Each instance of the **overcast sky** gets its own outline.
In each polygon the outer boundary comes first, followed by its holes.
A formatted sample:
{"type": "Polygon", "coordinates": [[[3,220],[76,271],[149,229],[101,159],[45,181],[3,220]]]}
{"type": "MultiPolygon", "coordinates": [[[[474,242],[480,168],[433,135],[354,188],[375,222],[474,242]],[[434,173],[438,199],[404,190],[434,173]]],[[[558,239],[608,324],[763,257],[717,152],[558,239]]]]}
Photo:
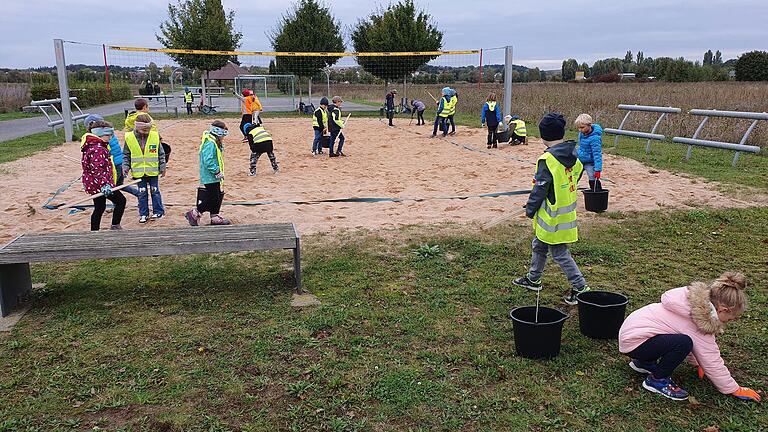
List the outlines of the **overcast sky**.
{"type": "MultiPolygon", "coordinates": [[[[515,64],[546,69],[558,69],[564,57],[590,63],[597,59],[614,56],[623,57],[626,50],[643,51],[646,57],[669,56],[700,60],[707,49],[722,50],[724,61],[754,49],[768,50],[768,0],[520,0],[514,1],[416,0],[416,4],[432,15],[439,29],[444,32],[444,50],[488,48],[513,44],[515,64]]],[[[0,16],[0,28],[4,29],[0,50],[0,67],[31,67],[54,65],[52,40],[56,38],[100,44],[148,47],[160,47],[154,35],[166,15],[168,2],[161,0],[2,0],[3,10],[0,16]]],[[[241,50],[271,50],[266,34],[286,8],[287,0],[224,0],[224,8],[236,10],[236,26],[244,34],[241,50]]],[[[331,10],[345,30],[385,1],[333,0],[331,10]]],[[[96,63],[101,61],[98,47],[67,45],[67,63],[96,63]]],[[[504,61],[500,53],[489,55],[484,63],[504,61]]]]}

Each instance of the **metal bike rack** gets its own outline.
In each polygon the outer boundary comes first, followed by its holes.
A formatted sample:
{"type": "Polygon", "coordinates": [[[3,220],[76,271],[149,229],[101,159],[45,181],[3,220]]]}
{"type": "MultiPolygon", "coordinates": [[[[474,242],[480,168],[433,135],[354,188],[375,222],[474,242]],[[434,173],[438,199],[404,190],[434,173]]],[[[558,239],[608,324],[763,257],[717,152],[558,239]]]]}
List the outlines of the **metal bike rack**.
{"type": "Polygon", "coordinates": [[[680,137],[673,137],[672,142],[682,144],[687,144],[688,148],[685,160],[689,160],[692,154],[693,146],[699,146],[724,149],[735,151],[732,166],[736,166],[739,158],[740,152],[759,153],[762,149],[757,146],[746,145],[746,141],[760,120],[768,120],[768,113],[745,112],[712,110],[693,109],[688,112],[692,115],[705,116],[697,128],[692,138],[680,137]],[[698,138],[704,127],[711,117],[735,118],[753,120],[749,127],[738,144],[718,141],[704,140],[698,138]]]}
{"type": "Polygon", "coordinates": [[[650,106],[639,105],[619,104],[618,107],[621,110],[627,110],[627,112],[617,129],[609,128],[604,128],[604,132],[616,135],[614,142],[614,148],[618,147],[619,136],[627,136],[635,138],[647,139],[646,150],[646,154],[650,153],[652,140],[658,141],[662,141],[666,139],[665,135],[655,133],[667,114],[677,114],[683,111],[679,108],[650,106]],[[661,114],[654,125],[650,133],[637,131],[625,130],[623,128],[629,117],[632,112],[652,112],[661,114]]]}

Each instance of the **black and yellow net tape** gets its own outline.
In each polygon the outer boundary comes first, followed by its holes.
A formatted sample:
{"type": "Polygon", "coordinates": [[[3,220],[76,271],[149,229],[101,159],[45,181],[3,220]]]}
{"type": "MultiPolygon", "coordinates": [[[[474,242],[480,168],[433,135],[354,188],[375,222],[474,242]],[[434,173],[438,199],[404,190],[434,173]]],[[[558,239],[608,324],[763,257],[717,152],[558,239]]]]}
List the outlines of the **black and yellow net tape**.
{"type": "Polygon", "coordinates": [[[479,54],[481,50],[445,51],[401,52],[271,52],[249,51],[227,51],[205,50],[176,49],[109,46],[109,50],[120,51],[143,52],[153,52],[171,54],[215,55],[236,56],[257,56],[280,57],[382,57],[427,56],[458,55],[479,54]]]}

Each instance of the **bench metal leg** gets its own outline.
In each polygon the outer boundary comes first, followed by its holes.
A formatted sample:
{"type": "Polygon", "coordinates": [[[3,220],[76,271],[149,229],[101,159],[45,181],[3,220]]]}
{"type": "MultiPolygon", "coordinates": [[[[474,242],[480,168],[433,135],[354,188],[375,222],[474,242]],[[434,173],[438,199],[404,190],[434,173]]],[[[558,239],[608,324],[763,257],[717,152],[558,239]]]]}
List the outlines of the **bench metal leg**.
{"type": "Polygon", "coordinates": [[[4,264],[0,265],[0,316],[4,317],[8,315],[12,312],[13,308],[17,306],[24,297],[28,296],[31,291],[31,281],[30,268],[28,263],[22,263],[20,264],[4,264]]]}
{"type": "Polygon", "coordinates": [[[300,240],[298,237],[296,240],[296,247],[294,250],[294,273],[296,285],[296,290],[298,294],[302,294],[303,292],[301,284],[301,270],[300,247],[300,240]]]}

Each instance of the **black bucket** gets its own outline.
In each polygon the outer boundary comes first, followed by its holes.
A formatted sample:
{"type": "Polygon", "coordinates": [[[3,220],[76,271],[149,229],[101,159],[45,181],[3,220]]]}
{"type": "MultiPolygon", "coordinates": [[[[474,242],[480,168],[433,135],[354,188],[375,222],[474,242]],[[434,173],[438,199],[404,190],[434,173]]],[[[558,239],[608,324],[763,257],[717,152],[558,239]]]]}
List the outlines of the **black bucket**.
{"type": "Polygon", "coordinates": [[[509,131],[503,131],[501,132],[497,132],[496,137],[498,143],[505,143],[509,141],[509,131]]]}
{"type": "Polygon", "coordinates": [[[597,212],[597,213],[606,211],[608,207],[609,189],[596,190],[598,191],[584,190],[583,192],[585,200],[585,207],[587,211],[593,212],[597,212]]]}
{"type": "Polygon", "coordinates": [[[330,136],[327,135],[323,135],[321,138],[321,144],[322,148],[329,148],[330,144],[330,136]]]}
{"type": "Polygon", "coordinates": [[[604,291],[587,291],[577,295],[579,315],[579,324],[581,333],[588,337],[598,339],[616,339],[625,317],[626,307],[628,303],[628,298],[622,294],[604,291]]]}
{"type": "Polygon", "coordinates": [[[522,357],[529,358],[551,358],[556,356],[560,353],[562,328],[568,315],[556,309],[545,307],[539,307],[538,320],[536,324],[536,306],[517,307],[508,313],[513,322],[513,328],[516,352],[522,357]]]}

